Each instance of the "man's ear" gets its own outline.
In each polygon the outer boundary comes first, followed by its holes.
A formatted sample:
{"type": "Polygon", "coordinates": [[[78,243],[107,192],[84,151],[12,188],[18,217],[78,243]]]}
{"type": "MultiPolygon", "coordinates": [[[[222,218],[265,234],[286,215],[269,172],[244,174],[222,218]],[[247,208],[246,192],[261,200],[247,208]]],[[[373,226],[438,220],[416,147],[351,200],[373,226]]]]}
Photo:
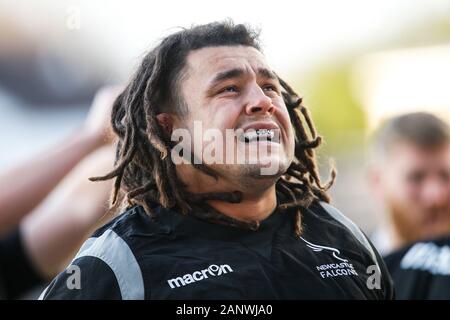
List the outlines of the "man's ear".
{"type": "Polygon", "coordinates": [[[157,120],[159,124],[169,136],[172,134],[173,126],[173,119],[171,115],[167,113],[161,113],[157,115],[156,116],[157,120]]]}

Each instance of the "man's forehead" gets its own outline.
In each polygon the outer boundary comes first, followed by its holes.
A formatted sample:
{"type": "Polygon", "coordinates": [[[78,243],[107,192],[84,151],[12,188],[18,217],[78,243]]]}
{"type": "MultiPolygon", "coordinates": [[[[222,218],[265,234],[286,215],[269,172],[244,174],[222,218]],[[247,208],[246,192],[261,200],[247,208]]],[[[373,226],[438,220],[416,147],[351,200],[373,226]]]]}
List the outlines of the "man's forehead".
{"type": "Polygon", "coordinates": [[[233,69],[241,69],[248,72],[250,68],[255,72],[259,69],[271,70],[267,63],[263,54],[253,47],[245,46],[218,46],[216,47],[208,47],[196,50],[190,52],[187,58],[187,62],[189,66],[189,73],[193,73],[199,76],[212,76],[218,73],[233,69]]]}
{"type": "Polygon", "coordinates": [[[426,164],[431,165],[438,162],[446,163],[449,168],[450,166],[450,144],[446,144],[435,146],[421,146],[411,142],[405,141],[398,141],[390,147],[390,149],[388,152],[391,163],[395,162],[399,162],[402,166],[406,164],[413,164],[422,163],[426,164]]]}

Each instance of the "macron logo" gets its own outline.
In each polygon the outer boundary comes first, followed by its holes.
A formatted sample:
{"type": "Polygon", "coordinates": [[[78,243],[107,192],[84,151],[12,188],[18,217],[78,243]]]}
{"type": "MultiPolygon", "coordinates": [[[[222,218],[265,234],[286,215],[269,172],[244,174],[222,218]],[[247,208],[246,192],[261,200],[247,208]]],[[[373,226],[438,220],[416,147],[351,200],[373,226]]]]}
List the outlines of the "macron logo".
{"type": "Polygon", "coordinates": [[[228,264],[220,265],[211,264],[208,268],[202,270],[196,271],[191,274],[187,274],[168,280],[167,281],[171,289],[177,288],[183,286],[199,281],[206,279],[210,276],[213,277],[233,272],[232,268],[228,264]]]}

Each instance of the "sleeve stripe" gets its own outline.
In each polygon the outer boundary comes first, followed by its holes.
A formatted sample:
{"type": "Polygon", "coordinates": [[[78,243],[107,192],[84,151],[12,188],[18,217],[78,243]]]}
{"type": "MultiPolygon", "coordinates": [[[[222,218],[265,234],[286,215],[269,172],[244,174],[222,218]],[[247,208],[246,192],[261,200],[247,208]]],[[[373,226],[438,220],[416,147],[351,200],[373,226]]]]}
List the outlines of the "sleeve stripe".
{"type": "Polygon", "coordinates": [[[49,288],[49,287],[48,285],[40,295],[37,300],[43,300],[49,288]]]}
{"type": "Polygon", "coordinates": [[[125,300],[144,300],[144,284],[141,270],[133,253],[125,241],[112,230],[107,230],[105,233],[94,241],[86,242],[76,256],[74,260],[85,256],[92,256],[100,259],[106,263],[113,271],[118,282],[122,298],[125,300]]]}
{"type": "MultiPolygon", "coordinates": [[[[142,273],[138,263],[130,248],[125,241],[112,230],[107,230],[99,238],[90,238],[84,243],[71,263],[80,258],[89,256],[97,258],[101,260],[109,266],[114,273],[120,290],[121,296],[123,300],[143,300],[145,296],[144,283],[142,273]]],[[[39,300],[45,297],[48,286],[40,296],[39,300]]]]}
{"type": "MultiPolygon", "coordinates": [[[[97,239],[96,237],[90,237],[92,238],[88,238],[82,245],[79,251],[76,256],[67,267],[68,267],[73,263],[75,259],[77,259],[79,254],[83,251],[90,247],[97,239]]],[[[44,300],[46,294],[50,286],[49,284],[40,295],[38,298],[38,300],[44,300]]]]}

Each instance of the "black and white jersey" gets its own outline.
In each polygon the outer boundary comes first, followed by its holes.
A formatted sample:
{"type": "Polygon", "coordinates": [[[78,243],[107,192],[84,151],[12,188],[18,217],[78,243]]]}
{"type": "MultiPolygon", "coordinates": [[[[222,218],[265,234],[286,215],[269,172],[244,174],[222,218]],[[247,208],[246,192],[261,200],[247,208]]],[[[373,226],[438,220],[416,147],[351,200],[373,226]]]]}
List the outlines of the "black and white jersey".
{"type": "Polygon", "coordinates": [[[292,299],[392,299],[394,294],[391,280],[383,261],[362,232],[347,218],[329,204],[316,202],[303,212],[303,232],[301,238],[295,238],[293,213],[276,211],[263,221],[257,231],[245,230],[212,223],[190,216],[185,216],[160,207],[154,208],[157,218],[152,218],[139,206],[135,206],[99,230],[85,242],[67,270],[58,275],[41,295],[43,299],[292,299]]]}
{"type": "Polygon", "coordinates": [[[421,241],[392,253],[385,257],[386,264],[392,275],[396,290],[396,296],[400,299],[450,299],[450,235],[439,239],[425,241],[421,241]]]}

